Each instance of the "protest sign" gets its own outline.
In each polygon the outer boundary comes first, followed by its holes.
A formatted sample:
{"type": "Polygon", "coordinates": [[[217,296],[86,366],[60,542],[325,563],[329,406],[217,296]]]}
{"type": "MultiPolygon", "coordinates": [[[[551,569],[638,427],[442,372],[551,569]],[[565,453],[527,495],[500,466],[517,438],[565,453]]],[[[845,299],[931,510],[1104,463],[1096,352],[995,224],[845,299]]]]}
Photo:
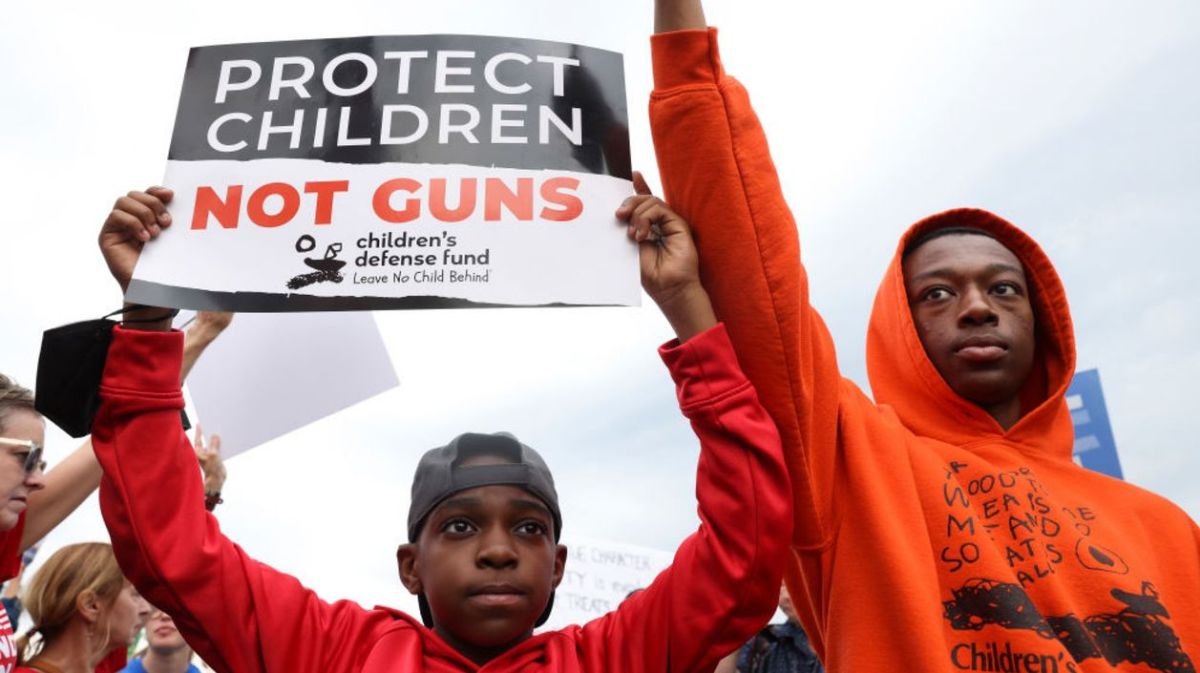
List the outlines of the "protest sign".
{"type": "Polygon", "coordinates": [[[199,420],[207,433],[220,434],[222,455],[227,459],[398,386],[398,379],[371,312],[336,314],[315,313],[239,315],[206,350],[188,377],[187,384],[199,420]]]}
{"type": "Polygon", "coordinates": [[[1074,428],[1073,460],[1082,466],[1122,480],[1123,474],[1097,369],[1076,371],[1067,393],[1067,401],[1074,428]]]}
{"type": "Polygon", "coordinates": [[[659,550],[627,544],[583,538],[563,540],[569,551],[563,579],[555,591],[555,604],[545,628],[559,628],[572,624],[583,624],[616,609],[631,591],[647,587],[660,572],[670,564],[673,555],[659,550]]]}
{"type": "Polygon", "coordinates": [[[164,184],[175,190],[171,227],[142,254],[126,298],[158,306],[245,311],[287,311],[495,305],[637,305],[640,296],[636,250],[616,224],[614,209],[632,192],[622,56],[614,52],[563,43],[482,36],[437,35],[349,38],[198,47],[190,51],[164,184]]]}

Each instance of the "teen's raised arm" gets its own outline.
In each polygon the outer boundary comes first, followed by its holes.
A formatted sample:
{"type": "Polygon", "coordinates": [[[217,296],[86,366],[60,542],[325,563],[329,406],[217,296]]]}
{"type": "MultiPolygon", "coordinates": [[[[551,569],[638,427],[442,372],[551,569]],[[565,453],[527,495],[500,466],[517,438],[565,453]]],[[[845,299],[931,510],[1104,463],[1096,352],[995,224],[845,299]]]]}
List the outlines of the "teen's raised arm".
{"type": "Polygon", "coordinates": [[[822,548],[833,535],[832,492],[836,459],[838,398],[842,384],[831,339],[818,314],[810,308],[806,273],[801,265],[797,228],[783,197],[764,133],[742,85],[725,74],[720,60],[715,29],[704,29],[699,0],[656,0],[656,34],[651,41],[655,82],[650,104],[651,123],[666,199],[693,225],[701,263],[701,276],[719,319],[726,325],[744,370],[779,428],[795,491],[795,546],[800,550],[822,548]]]}

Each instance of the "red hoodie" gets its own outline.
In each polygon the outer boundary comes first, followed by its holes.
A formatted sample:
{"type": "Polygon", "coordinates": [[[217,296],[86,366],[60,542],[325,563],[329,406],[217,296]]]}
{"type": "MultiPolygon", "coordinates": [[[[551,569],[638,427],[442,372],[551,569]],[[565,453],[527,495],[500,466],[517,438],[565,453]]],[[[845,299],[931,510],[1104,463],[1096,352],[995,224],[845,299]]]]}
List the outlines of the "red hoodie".
{"type": "Polygon", "coordinates": [[[1049,259],[1022,231],[982,210],[956,209],[918,222],[902,237],[878,293],[870,323],[867,359],[875,402],[839,374],[832,339],[809,301],[795,224],[785,203],[761,127],[740,84],[724,75],[713,30],[655,35],[651,121],[666,198],[696,229],[702,276],[748,375],[779,428],[794,487],[794,564],[787,572],[788,586],[804,626],[830,671],[995,671],[1040,673],[1079,671],[1194,671],[1200,651],[1200,530],[1178,506],[1135,486],[1077,467],[1070,458],[1074,434],[1064,395],[1074,370],[1074,338],[1064,291],[1049,259]],[[926,231],[952,225],[976,226],[993,234],[1020,258],[1031,284],[1038,334],[1035,371],[1022,393],[1023,418],[1007,431],[982,409],[954,394],[925,354],[911,318],[899,259],[907,241],[926,231]]]}
{"type": "Polygon", "coordinates": [[[100,490],[101,508],[123,571],[151,603],[171,614],[179,630],[207,663],[223,673],[468,673],[476,670],[531,673],[687,673],[706,670],[756,632],[774,612],[787,551],[785,531],[791,528],[790,487],[775,429],[737,365],[723,327],[717,327],[660,353],[674,377],[681,406],[701,441],[697,486],[701,528],[681,545],[669,570],[615,611],[587,624],[533,636],[480,668],[411,616],[379,606],[369,611],[350,601],[326,603],[294,578],[258,562],[221,534],[217,521],[203,508],[203,487],[193,453],[179,425],[182,334],[115,330],[101,387],[102,403],[93,428],[93,443],[104,472],[100,490]]]}

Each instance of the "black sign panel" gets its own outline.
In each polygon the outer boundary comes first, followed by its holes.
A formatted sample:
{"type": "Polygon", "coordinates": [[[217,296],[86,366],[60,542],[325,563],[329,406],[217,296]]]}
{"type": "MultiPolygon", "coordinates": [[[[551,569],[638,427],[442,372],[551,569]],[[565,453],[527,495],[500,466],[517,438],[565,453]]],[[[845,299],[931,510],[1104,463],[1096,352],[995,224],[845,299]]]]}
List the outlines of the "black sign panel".
{"type": "Polygon", "coordinates": [[[622,55],[605,50],[553,42],[482,36],[432,35],[311,40],[199,47],[190,52],[169,158],[178,161],[293,158],[355,164],[398,162],[563,170],[631,178],[622,55]]]}

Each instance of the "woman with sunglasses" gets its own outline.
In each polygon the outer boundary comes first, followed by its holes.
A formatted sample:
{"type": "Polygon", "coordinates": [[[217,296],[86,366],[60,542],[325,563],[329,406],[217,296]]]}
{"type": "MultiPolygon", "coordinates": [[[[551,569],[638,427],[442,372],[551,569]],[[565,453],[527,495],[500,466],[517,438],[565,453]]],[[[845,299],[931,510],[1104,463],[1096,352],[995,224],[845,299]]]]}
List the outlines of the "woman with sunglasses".
{"type": "MultiPolygon", "coordinates": [[[[32,392],[0,373],[0,579],[7,580],[19,572],[22,551],[39,539],[79,504],[99,483],[99,473],[89,442],[72,453],[55,472],[54,478],[50,480],[44,472],[45,464],[42,459],[45,425],[41,415],[35,410],[32,392]],[[37,514],[26,513],[32,503],[37,514]],[[47,492],[52,497],[44,503],[47,492]]],[[[7,615],[0,612],[0,670],[10,670],[15,664],[16,649],[7,615]]]]}

